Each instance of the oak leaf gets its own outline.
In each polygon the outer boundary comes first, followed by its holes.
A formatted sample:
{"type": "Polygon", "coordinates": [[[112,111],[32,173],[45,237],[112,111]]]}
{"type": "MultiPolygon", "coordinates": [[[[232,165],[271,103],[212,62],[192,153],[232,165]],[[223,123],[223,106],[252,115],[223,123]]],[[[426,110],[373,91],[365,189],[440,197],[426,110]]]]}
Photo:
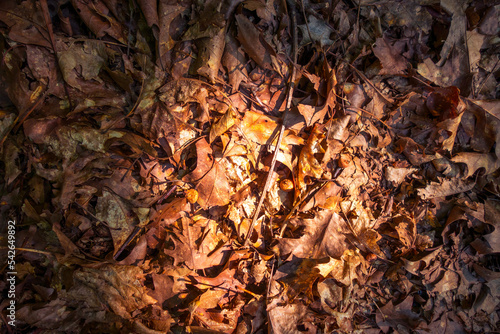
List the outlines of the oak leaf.
{"type": "Polygon", "coordinates": [[[205,139],[201,139],[196,142],[197,160],[197,164],[195,170],[186,176],[184,180],[188,182],[192,182],[196,184],[196,189],[199,195],[198,204],[204,208],[211,206],[222,206],[229,203],[231,189],[223,167],[219,162],[219,158],[215,158],[213,155],[212,149],[205,139]]]}

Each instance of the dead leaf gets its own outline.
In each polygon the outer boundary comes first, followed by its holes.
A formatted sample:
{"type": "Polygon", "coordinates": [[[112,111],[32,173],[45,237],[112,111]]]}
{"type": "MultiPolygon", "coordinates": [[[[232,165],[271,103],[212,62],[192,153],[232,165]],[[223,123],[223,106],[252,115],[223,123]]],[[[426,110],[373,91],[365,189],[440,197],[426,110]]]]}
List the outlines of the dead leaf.
{"type": "Polygon", "coordinates": [[[235,113],[232,108],[233,107],[229,107],[225,114],[215,123],[212,126],[210,130],[209,141],[209,143],[211,143],[218,137],[224,133],[228,130],[234,125],[236,121],[236,117],[235,113]]]}
{"type": "Polygon", "coordinates": [[[328,46],[334,43],[334,40],[330,39],[331,36],[334,32],[329,25],[326,24],[325,21],[317,19],[314,15],[309,15],[308,19],[306,24],[299,25],[298,27],[301,31],[303,37],[300,43],[302,46],[312,42],[317,42],[321,46],[328,46]]]}
{"type": "Polygon", "coordinates": [[[464,177],[468,178],[474,174],[478,169],[484,168],[484,175],[490,174],[496,171],[500,166],[500,160],[496,156],[492,154],[488,154],[469,152],[460,152],[454,156],[451,160],[456,163],[462,163],[467,165],[467,171],[464,177]]]}
{"type": "Polygon", "coordinates": [[[295,219],[291,220],[291,224],[304,227],[304,231],[299,239],[285,238],[281,239],[279,244],[280,256],[287,258],[294,256],[298,258],[323,258],[327,256],[336,258],[340,258],[344,252],[348,247],[347,240],[345,236],[347,232],[343,219],[336,213],[329,211],[321,211],[312,219],[295,219]]]}
{"type": "Polygon", "coordinates": [[[96,206],[96,217],[110,227],[110,231],[113,238],[114,251],[113,254],[114,256],[132,232],[137,222],[135,221],[134,217],[135,215],[131,209],[130,205],[116,195],[108,191],[103,191],[102,196],[98,198],[96,206]]]}
{"type": "Polygon", "coordinates": [[[245,16],[241,14],[234,15],[238,26],[238,39],[249,56],[251,58],[261,67],[267,69],[272,69],[271,61],[271,57],[265,46],[261,43],[260,33],[252,23],[245,16]]]}
{"type": "Polygon", "coordinates": [[[104,37],[106,34],[124,44],[127,44],[127,39],[124,33],[126,31],[122,25],[116,20],[105,5],[104,3],[98,2],[91,4],[83,0],[71,0],[74,7],[78,12],[82,20],[93,33],[99,38],[104,37]]]}
{"type": "Polygon", "coordinates": [[[223,56],[222,63],[226,68],[228,74],[229,80],[229,84],[232,88],[232,92],[238,91],[241,82],[246,80],[248,73],[245,66],[246,64],[245,55],[241,49],[238,45],[236,40],[229,31],[226,35],[226,42],[223,56]]]}
{"type": "Polygon", "coordinates": [[[376,57],[378,58],[382,65],[382,70],[380,71],[380,75],[396,75],[403,74],[407,71],[408,63],[407,59],[402,55],[405,45],[397,44],[391,44],[387,37],[383,37],[381,38],[377,38],[375,47],[374,45],[373,50],[376,57]]]}
{"type": "Polygon", "coordinates": [[[64,80],[70,85],[82,91],[83,89],[79,79],[80,76],[83,80],[95,80],[101,82],[99,75],[101,70],[107,63],[107,55],[104,44],[99,42],[85,42],[83,45],[73,44],[66,50],[58,52],[58,61],[64,80]]]}
{"type": "Polygon", "coordinates": [[[223,27],[212,37],[202,38],[196,41],[197,46],[199,51],[194,67],[197,73],[204,76],[210,80],[214,84],[218,76],[218,73],[223,53],[225,42],[226,29],[223,27]]]}
{"type": "MultiPolygon", "coordinates": [[[[245,114],[241,127],[247,138],[261,145],[267,145],[271,144],[270,139],[273,139],[273,142],[277,140],[277,135],[279,120],[278,118],[269,116],[255,112],[247,111],[245,114]]],[[[300,145],[304,143],[303,139],[297,136],[291,130],[285,130],[281,148],[283,150],[288,150],[287,145],[300,145]]]]}
{"type": "Polygon", "coordinates": [[[475,183],[474,181],[470,181],[458,179],[441,179],[440,182],[433,182],[429,184],[423,189],[418,189],[417,191],[418,195],[424,199],[430,199],[439,197],[443,197],[460,193],[469,191],[474,187],[475,183]]]}
{"type": "Polygon", "coordinates": [[[196,169],[184,178],[188,182],[192,182],[196,184],[196,189],[199,194],[198,204],[206,209],[209,206],[222,206],[229,203],[230,190],[231,190],[223,167],[219,160],[222,158],[214,158],[212,150],[206,140],[203,139],[196,142],[197,160],[196,169]]]}
{"type": "Polygon", "coordinates": [[[403,328],[406,330],[426,329],[425,321],[417,314],[412,311],[413,297],[409,296],[402,303],[395,305],[391,301],[382,307],[377,311],[377,325],[381,328],[384,333],[388,332],[390,328],[403,328]]]}
{"type": "MultiPolygon", "coordinates": [[[[125,319],[132,319],[132,313],[156,302],[157,301],[148,295],[145,286],[140,283],[144,280],[144,275],[141,269],[134,266],[120,266],[106,265],[98,269],[87,268],[76,271],[73,277],[75,284],[73,288],[68,291],[69,296],[81,302],[87,301],[92,302],[102,303],[108,307],[116,314],[125,319]]],[[[94,304],[94,307],[101,306],[94,304]]]]}
{"type": "Polygon", "coordinates": [[[295,196],[296,199],[301,198],[306,188],[305,177],[308,176],[320,179],[324,171],[314,154],[321,153],[325,153],[324,148],[320,145],[325,136],[320,127],[316,124],[312,130],[312,132],[305,145],[302,149],[299,158],[297,169],[296,195],[295,196]]]}

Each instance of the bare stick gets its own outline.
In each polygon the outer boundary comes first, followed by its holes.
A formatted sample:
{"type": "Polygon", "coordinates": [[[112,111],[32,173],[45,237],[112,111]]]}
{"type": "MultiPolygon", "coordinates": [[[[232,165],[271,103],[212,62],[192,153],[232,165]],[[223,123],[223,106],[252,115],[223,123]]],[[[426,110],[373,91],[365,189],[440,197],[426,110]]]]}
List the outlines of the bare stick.
{"type": "Polygon", "coordinates": [[[283,114],[282,122],[277,143],[273,154],[273,158],[271,164],[262,194],[254,214],[252,221],[245,239],[245,245],[248,245],[255,224],[259,216],[263,202],[271,185],[272,176],[275,166],[284,134],[285,128],[285,121],[291,106],[296,72],[295,65],[297,61],[297,40],[296,15],[295,4],[291,1],[287,1],[290,10],[289,14],[291,17],[292,43],[292,58],[290,82],[288,88],[286,108],[283,114]]]}

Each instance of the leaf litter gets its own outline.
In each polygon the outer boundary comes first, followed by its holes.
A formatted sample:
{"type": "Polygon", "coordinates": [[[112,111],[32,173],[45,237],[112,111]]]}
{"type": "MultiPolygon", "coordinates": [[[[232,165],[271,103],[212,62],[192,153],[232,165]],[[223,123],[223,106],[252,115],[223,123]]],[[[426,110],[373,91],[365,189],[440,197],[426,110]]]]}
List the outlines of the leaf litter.
{"type": "MultiPolygon", "coordinates": [[[[50,333],[122,332],[145,333],[286,333],[499,332],[499,266],[500,125],[498,71],[499,6],[487,1],[332,2],[316,1],[132,1],[126,4],[110,1],[24,1],[5,1],[0,4],[1,62],[0,67],[1,205],[0,251],[7,256],[7,219],[16,219],[17,322],[15,328],[1,319],[2,331],[50,333]]],[[[9,285],[1,282],[0,289],[6,294],[9,285]]]]}

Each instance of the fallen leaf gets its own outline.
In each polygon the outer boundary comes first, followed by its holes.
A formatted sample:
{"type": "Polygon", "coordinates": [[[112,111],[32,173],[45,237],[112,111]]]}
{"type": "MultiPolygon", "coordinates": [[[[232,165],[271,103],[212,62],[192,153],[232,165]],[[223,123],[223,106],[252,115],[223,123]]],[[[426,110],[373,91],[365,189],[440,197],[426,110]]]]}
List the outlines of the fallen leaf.
{"type": "Polygon", "coordinates": [[[106,34],[120,42],[126,45],[127,43],[127,39],[124,33],[126,31],[122,25],[115,19],[103,2],[97,2],[93,4],[89,4],[84,0],[71,0],[72,4],[79,14],[80,17],[87,27],[99,38],[103,38],[106,34]]]}
{"type": "Polygon", "coordinates": [[[132,313],[156,302],[157,301],[148,295],[145,286],[140,283],[144,280],[144,274],[140,268],[133,266],[120,266],[106,265],[98,269],[88,268],[80,269],[73,274],[73,278],[75,282],[74,287],[68,291],[69,296],[81,302],[90,301],[95,301],[102,303],[93,307],[101,306],[103,304],[110,308],[114,313],[125,319],[132,319],[132,313]]]}
{"type": "Polygon", "coordinates": [[[389,166],[385,168],[385,178],[390,182],[395,183],[393,184],[398,185],[400,184],[404,181],[407,176],[417,171],[417,169],[413,168],[395,168],[389,166]]]}
{"type": "Polygon", "coordinates": [[[101,70],[107,63],[107,55],[104,44],[99,42],[85,42],[83,45],[73,44],[66,50],[58,52],[58,61],[64,80],[70,85],[82,91],[83,89],[79,79],[80,75],[83,80],[94,80],[101,81],[99,74],[101,70]]]}
{"type": "Polygon", "coordinates": [[[415,330],[420,329],[425,330],[426,327],[424,319],[420,316],[412,311],[413,297],[409,296],[402,303],[395,305],[392,300],[378,310],[376,315],[377,323],[384,333],[388,332],[390,328],[403,328],[406,330],[415,330]]]}
{"type": "Polygon", "coordinates": [[[306,23],[298,26],[301,31],[303,37],[300,43],[301,46],[305,45],[312,42],[317,42],[321,46],[328,46],[333,44],[335,40],[329,39],[334,32],[330,26],[325,23],[327,22],[317,19],[314,15],[309,15],[306,23]]]}
{"type": "Polygon", "coordinates": [[[266,48],[261,42],[260,33],[254,25],[245,16],[241,14],[234,15],[238,26],[238,39],[242,45],[247,54],[261,67],[267,69],[272,69],[271,60],[270,54],[266,48]]]}
{"type": "Polygon", "coordinates": [[[328,256],[336,258],[340,258],[344,252],[348,247],[347,240],[345,236],[346,230],[345,223],[339,214],[327,210],[319,212],[313,219],[293,219],[289,222],[294,225],[303,226],[304,230],[300,238],[296,239],[288,238],[279,239],[279,248],[281,256],[287,258],[294,256],[298,258],[311,258],[316,259],[323,258],[328,256]]]}
{"type": "Polygon", "coordinates": [[[324,148],[320,145],[325,136],[320,127],[316,123],[305,145],[300,152],[297,169],[296,196],[295,194],[296,199],[300,198],[305,191],[306,187],[305,177],[308,176],[320,179],[324,171],[316,158],[314,154],[321,153],[325,153],[324,148]]]}
{"type": "Polygon", "coordinates": [[[430,199],[439,197],[443,197],[460,193],[466,192],[470,190],[474,187],[475,183],[474,181],[470,181],[458,179],[441,179],[440,182],[432,182],[423,189],[418,189],[417,191],[418,195],[424,199],[430,199]]]}
{"type": "Polygon", "coordinates": [[[107,191],[103,191],[102,196],[98,198],[96,206],[96,218],[108,225],[113,239],[114,250],[113,255],[115,255],[134,229],[136,222],[134,218],[135,215],[131,209],[130,205],[116,195],[107,191]]]}
{"type": "Polygon", "coordinates": [[[212,149],[205,139],[203,139],[196,142],[197,160],[196,169],[185,177],[183,178],[188,182],[192,182],[196,184],[196,189],[199,194],[198,204],[206,209],[209,206],[222,206],[228,204],[230,199],[230,187],[223,167],[220,162],[220,158],[213,157],[212,149]]]}
{"type": "Polygon", "coordinates": [[[194,67],[197,73],[204,76],[210,80],[214,84],[217,78],[223,54],[225,42],[226,29],[223,27],[212,37],[208,37],[202,38],[196,41],[199,52],[194,67]]]}
{"type": "Polygon", "coordinates": [[[396,75],[403,74],[407,71],[408,63],[407,59],[402,55],[404,45],[391,44],[387,37],[383,37],[381,38],[377,38],[376,43],[377,44],[373,47],[373,51],[376,57],[378,58],[382,65],[382,70],[380,71],[380,75],[396,75]]]}
{"type": "MultiPolygon", "coordinates": [[[[242,124],[241,123],[242,130],[247,138],[261,145],[267,145],[272,144],[271,139],[273,139],[273,142],[277,140],[277,134],[279,123],[279,118],[269,116],[255,112],[247,111],[244,116],[242,124]]],[[[293,131],[285,130],[282,142],[281,149],[286,151],[288,145],[300,145],[304,143],[304,140],[300,137],[296,136],[293,131]]]]}
{"type": "Polygon", "coordinates": [[[484,168],[484,175],[490,174],[496,171],[500,166],[500,160],[496,156],[492,154],[488,154],[469,152],[460,152],[454,156],[451,160],[456,163],[464,163],[467,167],[467,171],[464,177],[468,178],[474,174],[478,169],[484,168]]]}
{"type": "Polygon", "coordinates": [[[236,117],[235,113],[231,107],[229,107],[225,114],[215,123],[212,126],[210,130],[209,141],[209,143],[211,143],[218,137],[230,129],[235,123],[237,118],[236,117]]]}
{"type": "Polygon", "coordinates": [[[229,79],[229,84],[232,88],[232,92],[238,91],[241,82],[246,80],[248,73],[246,69],[246,64],[245,55],[241,49],[238,45],[236,39],[230,33],[226,33],[226,42],[224,52],[222,59],[222,64],[226,67],[229,79]]]}

